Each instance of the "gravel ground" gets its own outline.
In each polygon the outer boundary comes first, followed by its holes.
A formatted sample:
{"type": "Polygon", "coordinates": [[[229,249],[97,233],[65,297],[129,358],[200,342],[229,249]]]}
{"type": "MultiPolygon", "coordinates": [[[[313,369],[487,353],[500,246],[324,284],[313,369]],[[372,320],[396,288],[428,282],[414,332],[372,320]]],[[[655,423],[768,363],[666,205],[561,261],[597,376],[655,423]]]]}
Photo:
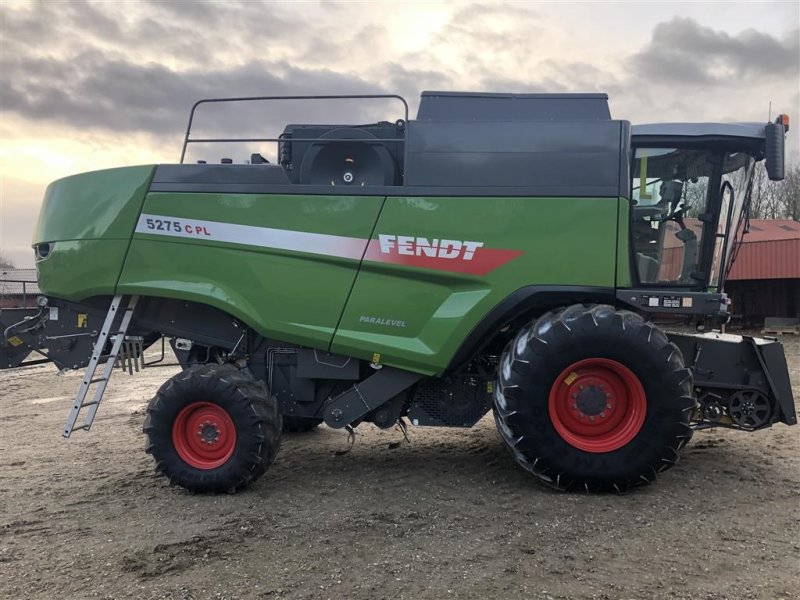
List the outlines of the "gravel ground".
{"type": "MultiPolygon", "coordinates": [[[[357,599],[449,598],[614,599],[667,598],[700,599],[797,598],[800,585],[800,429],[781,425],[755,434],[717,430],[698,433],[683,454],[683,461],[653,485],[625,496],[561,494],[542,487],[513,463],[488,417],[471,430],[411,428],[412,443],[391,449],[401,433],[362,425],[353,451],[338,457],[334,452],[346,447],[346,434],[323,427],[312,433],[285,437],[277,463],[254,487],[239,495],[201,496],[167,486],[143,451],[143,406],[176,367],[154,368],[134,378],[116,373],[92,431],[63,440],[59,433],[82,374],[56,375],[51,365],[0,372],[0,410],[7,429],[0,458],[0,597],[4,598],[357,599]]],[[[800,398],[800,338],[785,339],[796,398],[800,398]]]]}

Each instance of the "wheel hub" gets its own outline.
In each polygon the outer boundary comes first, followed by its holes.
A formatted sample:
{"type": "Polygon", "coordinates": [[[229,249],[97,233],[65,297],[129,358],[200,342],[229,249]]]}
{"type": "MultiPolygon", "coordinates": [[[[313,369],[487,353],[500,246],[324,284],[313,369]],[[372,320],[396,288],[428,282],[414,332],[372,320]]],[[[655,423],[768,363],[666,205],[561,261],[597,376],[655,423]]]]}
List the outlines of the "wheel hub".
{"type": "Polygon", "coordinates": [[[584,416],[597,416],[606,417],[605,412],[607,408],[608,402],[612,399],[612,395],[608,392],[606,386],[602,384],[598,385],[590,384],[587,386],[580,386],[579,391],[573,393],[576,409],[584,416]]]}
{"type": "Polygon", "coordinates": [[[194,402],[184,407],[177,416],[173,424],[173,445],[181,459],[194,468],[208,470],[221,466],[232,456],[236,443],[236,431],[235,426],[227,411],[217,404],[206,402],[194,402]]]}
{"type": "Polygon", "coordinates": [[[548,407],[551,421],[558,434],[569,444],[584,451],[598,453],[614,451],[629,443],[638,433],[642,426],[646,411],[646,399],[642,385],[634,373],[619,362],[602,358],[592,358],[573,363],[559,375],[551,388],[548,407]]]}
{"type": "Polygon", "coordinates": [[[210,445],[218,442],[220,437],[219,427],[217,424],[207,421],[202,424],[198,430],[198,435],[203,443],[210,445]]]}

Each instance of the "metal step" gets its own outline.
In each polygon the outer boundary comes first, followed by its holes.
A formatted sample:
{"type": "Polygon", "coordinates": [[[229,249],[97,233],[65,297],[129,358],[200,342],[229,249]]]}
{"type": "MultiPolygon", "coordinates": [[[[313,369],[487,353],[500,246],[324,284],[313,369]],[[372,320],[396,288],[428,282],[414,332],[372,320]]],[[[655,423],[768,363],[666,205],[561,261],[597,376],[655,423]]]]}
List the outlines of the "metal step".
{"type": "MultiPolygon", "coordinates": [[[[130,296],[124,308],[120,310],[125,297],[117,294],[113,299],[100,333],[95,343],[83,381],[80,386],[65,425],[62,435],[68,438],[73,431],[82,429],[88,431],[91,426],[124,342],[126,342],[125,336],[138,300],[138,296],[130,296]],[[110,336],[114,336],[110,354],[104,355],[103,351],[110,336]],[[88,408],[82,426],[75,425],[83,408],[88,408]],[[103,359],[105,363],[101,376],[95,378],[96,370],[103,359]],[[90,386],[98,384],[90,401],[86,401],[90,386]],[[117,330],[111,331],[115,324],[119,313],[123,314],[117,330]]],[[[133,359],[138,351],[141,356],[141,341],[132,342],[128,340],[129,349],[123,355],[123,369],[127,354],[131,374],[133,359]],[[134,345],[138,343],[138,348],[134,345]]]]}

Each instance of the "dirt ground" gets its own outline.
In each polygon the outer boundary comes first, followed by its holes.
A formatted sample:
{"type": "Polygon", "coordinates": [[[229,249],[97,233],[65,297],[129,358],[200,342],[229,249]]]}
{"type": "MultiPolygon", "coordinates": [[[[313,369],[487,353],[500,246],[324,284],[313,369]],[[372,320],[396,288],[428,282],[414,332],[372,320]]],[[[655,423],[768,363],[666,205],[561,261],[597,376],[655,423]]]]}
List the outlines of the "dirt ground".
{"type": "MultiPolygon", "coordinates": [[[[0,372],[0,409],[4,431],[0,459],[0,598],[328,599],[433,598],[629,599],[658,598],[706,599],[799,598],[800,577],[800,428],[777,427],[755,434],[719,430],[697,433],[678,464],[655,484],[625,496],[561,494],[542,487],[512,461],[488,417],[471,430],[411,428],[412,444],[391,449],[401,433],[362,425],[353,451],[338,457],[334,451],[346,448],[346,434],[323,427],[312,433],[285,437],[278,461],[254,487],[238,495],[202,496],[167,486],[143,451],[143,408],[158,386],[178,369],[164,366],[131,378],[116,372],[93,429],[63,440],[59,433],[82,374],[57,375],[50,365],[0,372]]],[[[800,399],[800,339],[785,339],[796,397],[800,399]]]]}

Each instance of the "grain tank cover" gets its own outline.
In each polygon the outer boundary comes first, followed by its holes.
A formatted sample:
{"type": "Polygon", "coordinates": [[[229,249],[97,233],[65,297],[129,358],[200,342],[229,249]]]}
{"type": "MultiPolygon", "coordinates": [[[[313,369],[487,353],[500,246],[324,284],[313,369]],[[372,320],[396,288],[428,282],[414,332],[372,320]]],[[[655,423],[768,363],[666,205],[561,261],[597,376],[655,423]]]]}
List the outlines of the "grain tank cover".
{"type": "Polygon", "coordinates": [[[424,91],[422,95],[416,120],[451,121],[467,121],[472,120],[491,121],[611,120],[607,95],[602,93],[582,94],[521,94],[424,91]]]}
{"type": "Polygon", "coordinates": [[[588,197],[628,196],[629,192],[629,122],[611,120],[606,94],[504,94],[423,92],[418,119],[408,122],[406,132],[406,156],[404,186],[442,189],[456,188],[483,189],[487,195],[521,194],[533,196],[588,197]]]}

